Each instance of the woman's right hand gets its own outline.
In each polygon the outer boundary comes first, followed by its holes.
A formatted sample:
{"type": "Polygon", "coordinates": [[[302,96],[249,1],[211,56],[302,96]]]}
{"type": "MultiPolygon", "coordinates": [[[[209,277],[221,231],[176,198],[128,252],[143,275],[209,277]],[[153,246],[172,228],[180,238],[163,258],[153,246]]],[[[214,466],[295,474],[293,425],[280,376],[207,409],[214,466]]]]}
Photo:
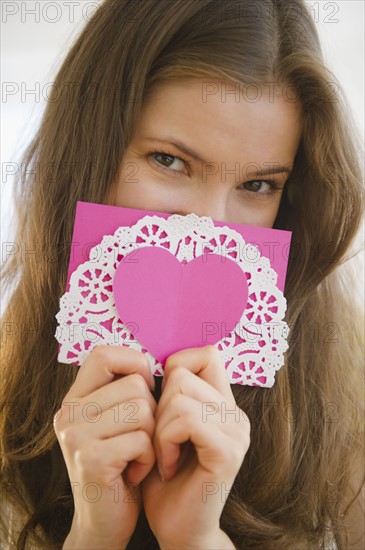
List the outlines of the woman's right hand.
{"type": "Polygon", "coordinates": [[[139,484],[155,465],[155,455],[151,440],[155,425],[154,414],[157,405],[150,391],[154,389],[154,382],[147,359],[143,353],[127,347],[102,345],[95,347],[81,366],[74,383],[64,398],[61,407],[54,417],[54,429],[64,457],[73,493],[75,508],[71,529],[62,549],[98,549],[125,548],[134,531],[142,504],[139,484]]]}

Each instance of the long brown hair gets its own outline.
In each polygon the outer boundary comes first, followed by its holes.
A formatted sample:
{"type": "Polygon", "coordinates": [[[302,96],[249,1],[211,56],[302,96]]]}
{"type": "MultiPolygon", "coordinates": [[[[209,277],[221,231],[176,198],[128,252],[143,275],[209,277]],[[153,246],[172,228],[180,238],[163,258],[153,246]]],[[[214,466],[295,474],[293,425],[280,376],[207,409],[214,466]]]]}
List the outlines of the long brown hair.
{"type": "MultiPolygon", "coordinates": [[[[347,103],[333,74],[324,65],[317,31],[303,0],[226,0],[104,0],[80,34],[59,71],[39,129],[25,153],[16,189],[17,227],[15,252],[2,269],[3,289],[12,294],[2,320],[1,443],[2,463],[2,491],[27,515],[16,546],[24,550],[31,534],[48,548],[61,548],[72,523],[73,498],[64,460],[51,421],[76,376],[79,367],[57,363],[58,344],[54,337],[59,300],[65,288],[76,201],[103,203],[117,176],[145,96],[155,84],[177,78],[194,77],[261,86],[271,83],[293,87],[298,92],[303,110],[303,134],[274,227],[294,232],[285,291],[288,306],[286,319],[291,328],[285,366],[277,373],[273,389],[232,385],[236,402],[251,418],[251,445],[226,502],[220,524],[238,548],[275,548],[322,547],[329,528],[335,531],[338,548],[344,548],[339,534],[350,502],[347,491],[362,450],[364,414],[361,390],[363,383],[363,312],[358,312],[344,264],[361,221],[363,209],[362,168],[347,103]]],[[[159,548],[142,514],[130,544],[131,548],[159,548]]],[[[357,470],[354,494],[365,482],[357,470]]]]}

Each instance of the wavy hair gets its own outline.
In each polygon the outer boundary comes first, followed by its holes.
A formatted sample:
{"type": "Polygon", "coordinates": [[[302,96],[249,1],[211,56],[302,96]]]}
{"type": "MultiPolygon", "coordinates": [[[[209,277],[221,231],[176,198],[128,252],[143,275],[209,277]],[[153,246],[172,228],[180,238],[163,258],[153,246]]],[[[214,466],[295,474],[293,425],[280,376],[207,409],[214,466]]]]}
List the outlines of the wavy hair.
{"type": "MultiPolygon", "coordinates": [[[[237,405],[247,413],[252,423],[250,447],[225,504],[220,525],[239,549],[324,548],[328,532],[333,530],[339,550],[346,546],[345,520],[364,482],[360,461],[364,435],[363,373],[364,315],[353,300],[350,272],[346,267],[363,214],[362,170],[359,145],[349,107],[335,76],[325,66],[317,32],[304,0],[173,0],[104,0],[75,40],[59,70],[38,130],[23,156],[21,172],[16,182],[16,234],[13,253],[2,268],[3,289],[11,296],[2,318],[1,443],[2,492],[25,516],[15,543],[18,550],[26,548],[30,536],[48,548],[60,548],[70,529],[74,507],[66,466],[51,421],[77,374],[78,366],[57,363],[58,344],[54,336],[60,295],[64,294],[76,204],[78,200],[102,203],[116,180],[145,97],[159,83],[190,77],[216,79],[264,88],[269,83],[296,90],[302,106],[303,130],[292,173],[288,179],[274,227],[293,231],[285,292],[288,306],[286,320],[291,328],[284,366],[277,374],[273,388],[232,385],[237,405]]],[[[143,513],[128,547],[148,550],[159,547],[143,513]]]]}

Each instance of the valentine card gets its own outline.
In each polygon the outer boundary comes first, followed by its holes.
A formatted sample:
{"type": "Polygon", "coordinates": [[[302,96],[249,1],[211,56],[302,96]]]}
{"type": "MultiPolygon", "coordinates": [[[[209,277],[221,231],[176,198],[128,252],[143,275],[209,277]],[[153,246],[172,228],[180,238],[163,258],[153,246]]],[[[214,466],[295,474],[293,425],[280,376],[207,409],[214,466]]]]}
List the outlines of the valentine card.
{"type": "Polygon", "coordinates": [[[143,352],[148,359],[152,374],[163,377],[165,362],[169,355],[183,349],[211,345],[218,349],[230,383],[272,388],[276,373],[284,365],[284,354],[287,349],[288,326],[284,319],[286,308],[284,290],[291,237],[291,232],[287,231],[217,221],[207,216],[169,214],[78,201],[76,210],[66,290],[60,299],[55,337],[59,343],[58,362],[80,365],[96,345],[123,345],[143,352]]]}

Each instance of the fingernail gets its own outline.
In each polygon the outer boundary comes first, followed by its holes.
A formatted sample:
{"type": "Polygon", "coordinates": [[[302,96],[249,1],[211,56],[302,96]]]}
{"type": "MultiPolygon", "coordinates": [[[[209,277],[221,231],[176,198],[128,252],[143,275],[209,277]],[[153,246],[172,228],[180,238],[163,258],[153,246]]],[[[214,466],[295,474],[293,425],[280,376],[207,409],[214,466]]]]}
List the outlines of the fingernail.
{"type": "Polygon", "coordinates": [[[157,465],[157,466],[160,477],[163,483],[165,482],[165,480],[162,467],[158,462],[157,465]]]}

